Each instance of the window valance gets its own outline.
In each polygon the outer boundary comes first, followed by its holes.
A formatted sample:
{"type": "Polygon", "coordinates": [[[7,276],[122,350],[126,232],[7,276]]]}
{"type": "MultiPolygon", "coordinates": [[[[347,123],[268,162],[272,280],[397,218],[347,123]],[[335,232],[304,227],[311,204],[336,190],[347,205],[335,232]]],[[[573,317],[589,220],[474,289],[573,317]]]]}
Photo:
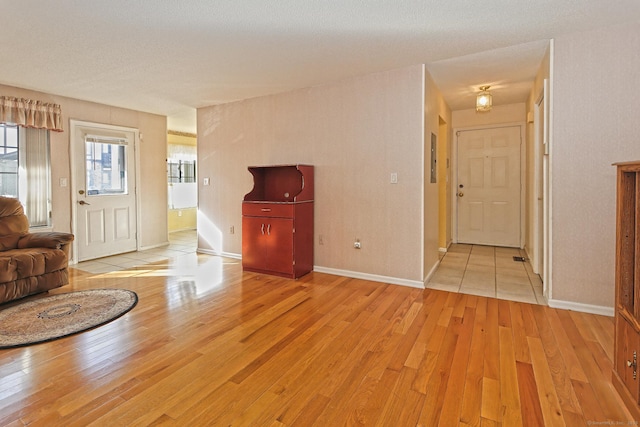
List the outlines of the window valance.
{"type": "Polygon", "coordinates": [[[16,124],[25,127],[42,129],[46,129],[59,132],[63,131],[62,125],[61,108],[59,104],[46,103],[22,98],[0,96],[0,123],[16,124]]]}

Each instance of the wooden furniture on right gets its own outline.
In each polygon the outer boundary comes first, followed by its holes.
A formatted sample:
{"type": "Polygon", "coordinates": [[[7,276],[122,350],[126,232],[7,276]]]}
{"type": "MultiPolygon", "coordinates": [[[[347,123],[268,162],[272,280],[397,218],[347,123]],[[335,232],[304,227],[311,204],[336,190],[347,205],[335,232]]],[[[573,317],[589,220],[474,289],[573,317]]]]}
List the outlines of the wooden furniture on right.
{"type": "Polygon", "coordinates": [[[615,331],[613,384],[636,419],[640,419],[640,382],[638,376],[638,358],[640,354],[640,161],[635,162],[616,163],[617,171],[616,257],[615,280],[615,331]]]}

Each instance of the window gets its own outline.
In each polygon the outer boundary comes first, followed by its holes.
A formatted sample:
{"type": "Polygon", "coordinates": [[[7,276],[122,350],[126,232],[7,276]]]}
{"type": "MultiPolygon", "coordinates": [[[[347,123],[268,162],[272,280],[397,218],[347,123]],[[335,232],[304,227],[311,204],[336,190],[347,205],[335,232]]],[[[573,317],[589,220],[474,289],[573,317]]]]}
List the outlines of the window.
{"type": "Polygon", "coordinates": [[[19,199],[23,206],[31,227],[50,226],[50,173],[49,130],[27,128],[6,124],[0,124],[0,195],[19,199]]]}
{"type": "Polygon", "coordinates": [[[195,165],[195,161],[179,160],[169,160],[168,165],[168,183],[195,183],[195,173],[196,169],[195,165]]]}
{"type": "Polygon", "coordinates": [[[197,207],[197,187],[196,168],[197,150],[194,138],[184,136],[183,141],[187,139],[188,143],[168,143],[167,150],[168,208],[173,210],[176,209],[187,209],[197,207]]]}
{"type": "Polygon", "coordinates": [[[118,138],[110,139],[87,136],[85,141],[86,165],[86,183],[87,195],[124,194],[128,194],[127,186],[126,167],[126,151],[128,146],[127,140],[118,138]]]}

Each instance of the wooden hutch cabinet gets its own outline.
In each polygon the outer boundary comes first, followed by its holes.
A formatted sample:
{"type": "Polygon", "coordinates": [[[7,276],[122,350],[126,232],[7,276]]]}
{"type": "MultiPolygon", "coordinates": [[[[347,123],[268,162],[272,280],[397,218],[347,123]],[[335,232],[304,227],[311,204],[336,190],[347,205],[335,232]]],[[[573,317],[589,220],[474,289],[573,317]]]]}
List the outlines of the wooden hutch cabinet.
{"type": "Polygon", "coordinates": [[[638,358],[640,354],[640,161],[635,162],[616,163],[617,173],[616,253],[615,284],[615,336],[613,384],[629,408],[636,417],[640,414],[640,380],[638,376],[638,358]]]}
{"type": "Polygon", "coordinates": [[[298,278],[313,270],[314,220],[314,186],[313,165],[281,165],[276,166],[248,167],[249,172],[253,175],[254,185],[252,191],[245,195],[242,207],[242,262],[244,270],[281,276],[291,278],[298,278]]]}

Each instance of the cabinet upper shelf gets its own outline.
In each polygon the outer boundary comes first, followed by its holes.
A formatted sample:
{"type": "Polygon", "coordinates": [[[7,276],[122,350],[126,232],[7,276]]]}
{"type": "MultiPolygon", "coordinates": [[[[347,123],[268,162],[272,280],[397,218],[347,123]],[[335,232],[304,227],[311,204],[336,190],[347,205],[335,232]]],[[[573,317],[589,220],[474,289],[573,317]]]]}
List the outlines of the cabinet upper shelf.
{"type": "Polygon", "coordinates": [[[297,164],[295,165],[259,166],[254,166],[248,167],[249,172],[253,175],[254,185],[252,190],[244,196],[244,202],[275,202],[284,203],[312,201],[314,197],[314,191],[313,166],[297,164]]]}

